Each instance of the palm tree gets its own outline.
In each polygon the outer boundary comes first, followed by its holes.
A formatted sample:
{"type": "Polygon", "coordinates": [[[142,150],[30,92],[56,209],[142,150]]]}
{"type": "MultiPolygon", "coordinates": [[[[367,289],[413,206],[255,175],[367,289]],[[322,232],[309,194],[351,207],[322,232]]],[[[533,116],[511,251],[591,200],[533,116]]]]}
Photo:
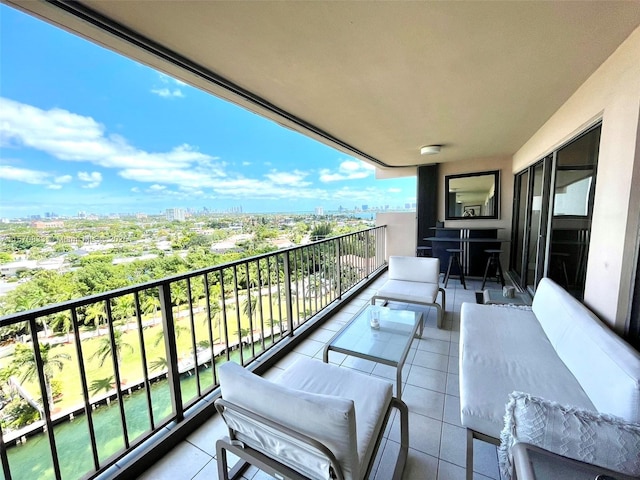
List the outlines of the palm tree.
{"type": "Polygon", "coordinates": [[[246,316],[252,320],[256,317],[257,311],[257,307],[258,297],[254,294],[250,294],[243,302],[242,307],[242,311],[246,316]]]}
{"type": "MultiPolygon", "coordinates": [[[[110,337],[108,335],[101,338],[99,342],[98,348],[91,357],[93,359],[98,358],[100,367],[102,367],[108,358],[112,358],[113,354],[110,337]]],[[[117,365],[121,363],[122,350],[126,347],[129,352],[133,352],[133,347],[124,341],[122,331],[118,329],[114,329],[113,336],[116,350],[115,353],[117,365]]]]}
{"type": "Polygon", "coordinates": [[[66,335],[67,335],[67,343],[70,341],[69,336],[71,330],[72,324],[71,318],[70,311],[62,311],[52,316],[51,325],[54,330],[60,331],[66,335]]]}
{"type": "MultiPolygon", "coordinates": [[[[64,368],[64,364],[63,360],[70,360],[70,355],[63,353],[55,354],[51,352],[51,345],[38,343],[39,347],[46,390],[47,401],[50,407],[53,408],[53,401],[51,383],[55,370],[60,371],[64,368]]],[[[21,383],[27,380],[34,380],[38,373],[34,352],[30,347],[24,344],[17,344],[14,353],[12,363],[21,373],[19,379],[21,383]]]]}
{"type": "MultiPolygon", "coordinates": [[[[46,305],[49,301],[44,291],[39,288],[34,288],[29,291],[27,295],[21,295],[16,300],[15,307],[15,312],[27,311],[46,305]]],[[[41,323],[44,329],[45,337],[49,337],[49,329],[45,317],[38,317],[37,321],[41,323]]]]}
{"type": "Polygon", "coordinates": [[[109,392],[113,388],[114,384],[114,376],[110,376],[105,378],[99,379],[92,381],[89,387],[89,392],[94,395],[98,394],[101,391],[109,392]]]}
{"type": "Polygon", "coordinates": [[[168,363],[165,357],[158,357],[158,358],[150,363],[150,367],[152,371],[159,370],[167,370],[168,368],[168,363]]]}
{"type": "Polygon", "coordinates": [[[159,298],[155,295],[147,295],[144,299],[141,306],[142,310],[144,314],[152,314],[156,312],[160,307],[160,302],[159,298]]]}
{"type": "Polygon", "coordinates": [[[114,300],[114,304],[113,313],[117,319],[125,321],[125,325],[129,324],[128,323],[128,319],[132,317],[135,313],[135,308],[134,299],[132,295],[125,295],[118,297],[114,300]]]}
{"type": "Polygon", "coordinates": [[[100,322],[108,317],[105,311],[104,305],[101,301],[100,303],[95,303],[88,306],[85,311],[85,320],[93,321],[98,336],[100,333],[100,322]]]}
{"type": "MultiPolygon", "coordinates": [[[[212,326],[215,328],[218,328],[218,340],[222,340],[221,319],[221,314],[222,310],[220,305],[218,301],[210,301],[209,308],[209,313],[211,318],[213,322],[212,326]]],[[[203,322],[207,321],[207,317],[204,317],[203,322]]]]}
{"type": "Polygon", "coordinates": [[[187,293],[186,283],[181,281],[173,283],[170,288],[171,294],[172,302],[177,308],[177,317],[180,318],[180,306],[187,302],[188,298],[187,293]]]}

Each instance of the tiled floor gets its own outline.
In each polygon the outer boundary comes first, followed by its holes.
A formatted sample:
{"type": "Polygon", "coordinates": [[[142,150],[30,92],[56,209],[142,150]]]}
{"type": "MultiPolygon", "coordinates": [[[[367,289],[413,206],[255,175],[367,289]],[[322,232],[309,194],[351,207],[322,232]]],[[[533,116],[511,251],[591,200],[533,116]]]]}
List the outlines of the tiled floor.
{"type": "MultiPolygon", "coordinates": [[[[480,281],[467,280],[467,290],[462,289],[457,280],[450,280],[447,290],[447,301],[444,329],[436,329],[436,312],[434,308],[425,308],[426,322],[423,338],[414,340],[403,373],[403,399],[409,408],[410,451],[403,478],[409,480],[464,480],[465,474],[466,432],[460,425],[459,410],[458,359],[460,307],[463,302],[475,302],[474,291],[480,287],[480,281]]],[[[215,454],[215,441],[226,434],[226,428],[217,416],[201,427],[141,477],[146,480],[177,479],[209,480],[218,478],[215,454]]],[[[267,377],[276,375],[301,356],[313,357],[321,361],[323,344],[368,301],[385,279],[386,274],[369,287],[267,373],[267,377]]],[[[395,420],[388,431],[379,452],[380,460],[371,477],[377,480],[389,479],[399,444],[399,428],[395,420]]],[[[496,450],[494,446],[476,441],[474,445],[474,480],[499,479],[496,450]]],[[[331,352],[329,360],[334,363],[372,375],[390,379],[395,385],[395,368],[331,352]]],[[[246,480],[260,480],[272,478],[252,467],[245,474],[246,480]]],[[[403,308],[416,308],[406,305],[396,305],[403,308]]]]}

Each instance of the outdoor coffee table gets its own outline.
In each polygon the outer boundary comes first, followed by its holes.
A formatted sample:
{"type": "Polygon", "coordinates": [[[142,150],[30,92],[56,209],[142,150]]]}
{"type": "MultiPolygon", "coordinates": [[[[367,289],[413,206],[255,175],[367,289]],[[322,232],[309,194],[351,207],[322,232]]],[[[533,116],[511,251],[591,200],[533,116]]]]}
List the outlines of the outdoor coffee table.
{"type": "Polygon", "coordinates": [[[396,310],[385,307],[368,305],[361,310],[324,346],[323,361],[327,364],[329,351],[333,351],[360,358],[396,367],[397,385],[397,398],[401,400],[402,370],[413,339],[417,336],[422,336],[424,325],[422,313],[405,310],[396,310]],[[370,312],[372,308],[380,309],[379,329],[372,328],[370,324],[370,312]]]}

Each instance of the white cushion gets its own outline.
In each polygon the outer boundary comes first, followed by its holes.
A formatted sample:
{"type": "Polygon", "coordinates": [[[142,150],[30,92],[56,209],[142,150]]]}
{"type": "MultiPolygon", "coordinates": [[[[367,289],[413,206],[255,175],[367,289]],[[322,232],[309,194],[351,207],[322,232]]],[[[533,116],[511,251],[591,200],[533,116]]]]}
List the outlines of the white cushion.
{"type": "MultiPolygon", "coordinates": [[[[292,428],[321,442],[333,452],[341,465],[346,479],[359,478],[359,466],[357,449],[356,424],[354,401],[340,396],[304,392],[271,382],[251,373],[233,362],[227,362],[220,367],[219,376],[223,399],[287,427],[292,428]]],[[[230,416],[225,418],[238,433],[238,439],[259,450],[276,457],[313,479],[324,480],[329,477],[329,464],[320,457],[300,448],[286,438],[282,438],[267,429],[258,427],[242,418],[234,418],[230,416]]]]}
{"type": "Polygon", "coordinates": [[[533,313],[524,309],[463,303],[461,310],[460,355],[460,396],[462,425],[495,438],[499,436],[503,426],[504,409],[510,393],[516,390],[588,409],[594,409],[593,404],[571,372],[558,357],[533,313]]]}
{"type": "Polygon", "coordinates": [[[640,354],[600,321],[593,313],[559,286],[546,277],[540,283],[536,291],[532,308],[551,343],[560,358],[578,380],[598,411],[615,415],[631,422],[640,422],[640,354]]]}
{"type": "Polygon", "coordinates": [[[377,291],[376,296],[384,298],[390,298],[395,300],[413,303],[434,303],[438,293],[438,284],[417,282],[415,281],[406,281],[390,279],[386,281],[381,288],[377,291]]]}
{"type": "Polygon", "coordinates": [[[389,256],[388,278],[392,280],[401,280],[417,282],[439,283],[440,264],[438,258],[399,256],[389,256]]]}
{"type": "MultiPolygon", "coordinates": [[[[506,408],[505,425],[501,435],[501,444],[498,451],[503,478],[511,479],[512,467],[509,449],[517,442],[525,442],[569,458],[595,465],[628,475],[640,477],[640,424],[625,422],[618,418],[570,406],[563,405],[519,392],[513,392],[509,397],[509,402],[506,408]]],[[[556,470],[554,478],[563,478],[556,470]]]]}
{"type": "Polygon", "coordinates": [[[392,398],[393,385],[388,381],[359,373],[355,371],[337,366],[303,358],[287,369],[276,381],[291,388],[314,393],[348,398],[353,400],[355,408],[357,439],[357,450],[360,475],[363,475],[372,455],[376,439],[384,421],[384,417],[392,398]]]}

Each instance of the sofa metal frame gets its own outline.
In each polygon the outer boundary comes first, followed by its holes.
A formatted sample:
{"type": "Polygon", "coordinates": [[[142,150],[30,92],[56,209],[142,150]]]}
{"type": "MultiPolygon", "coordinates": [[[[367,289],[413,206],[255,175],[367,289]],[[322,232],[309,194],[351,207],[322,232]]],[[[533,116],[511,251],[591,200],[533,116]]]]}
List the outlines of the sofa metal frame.
{"type": "MultiPolygon", "coordinates": [[[[253,447],[245,442],[237,440],[233,429],[229,426],[229,436],[218,440],[216,444],[218,475],[220,480],[231,480],[239,477],[249,464],[253,465],[268,474],[278,479],[304,480],[306,477],[289,466],[271,457],[267,453],[253,447]],[[228,469],[227,452],[234,454],[244,461],[239,462],[230,470],[228,469]]],[[[265,426],[283,435],[294,439],[310,447],[317,452],[325,456],[331,464],[330,473],[331,478],[338,480],[344,480],[342,469],[335,456],[327,446],[309,436],[279,424],[265,417],[245,409],[222,398],[218,398],[214,403],[216,409],[223,419],[227,410],[243,416],[249,421],[259,425],[265,426]]],[[[401,442],[392,480],[401,480],[407,458],[409,445],[408,420],[408,408],[404,402],[392,396],[376,440],[375,447],[369,460],[365,474],[359,478],[363,479],[368,478],[372,468],[392,410],[395,407],[400,413],[400,426],[401,442]]]]}
{"type": "Polygon", "coordinates": [[[466,439],[466,480],[473,480],[473,440],[475,439],[492,444],[498,446],[500,445],[500,439],[482,433],[469,428],[467,428],[466,431],[467,432],[466,439]]]}

